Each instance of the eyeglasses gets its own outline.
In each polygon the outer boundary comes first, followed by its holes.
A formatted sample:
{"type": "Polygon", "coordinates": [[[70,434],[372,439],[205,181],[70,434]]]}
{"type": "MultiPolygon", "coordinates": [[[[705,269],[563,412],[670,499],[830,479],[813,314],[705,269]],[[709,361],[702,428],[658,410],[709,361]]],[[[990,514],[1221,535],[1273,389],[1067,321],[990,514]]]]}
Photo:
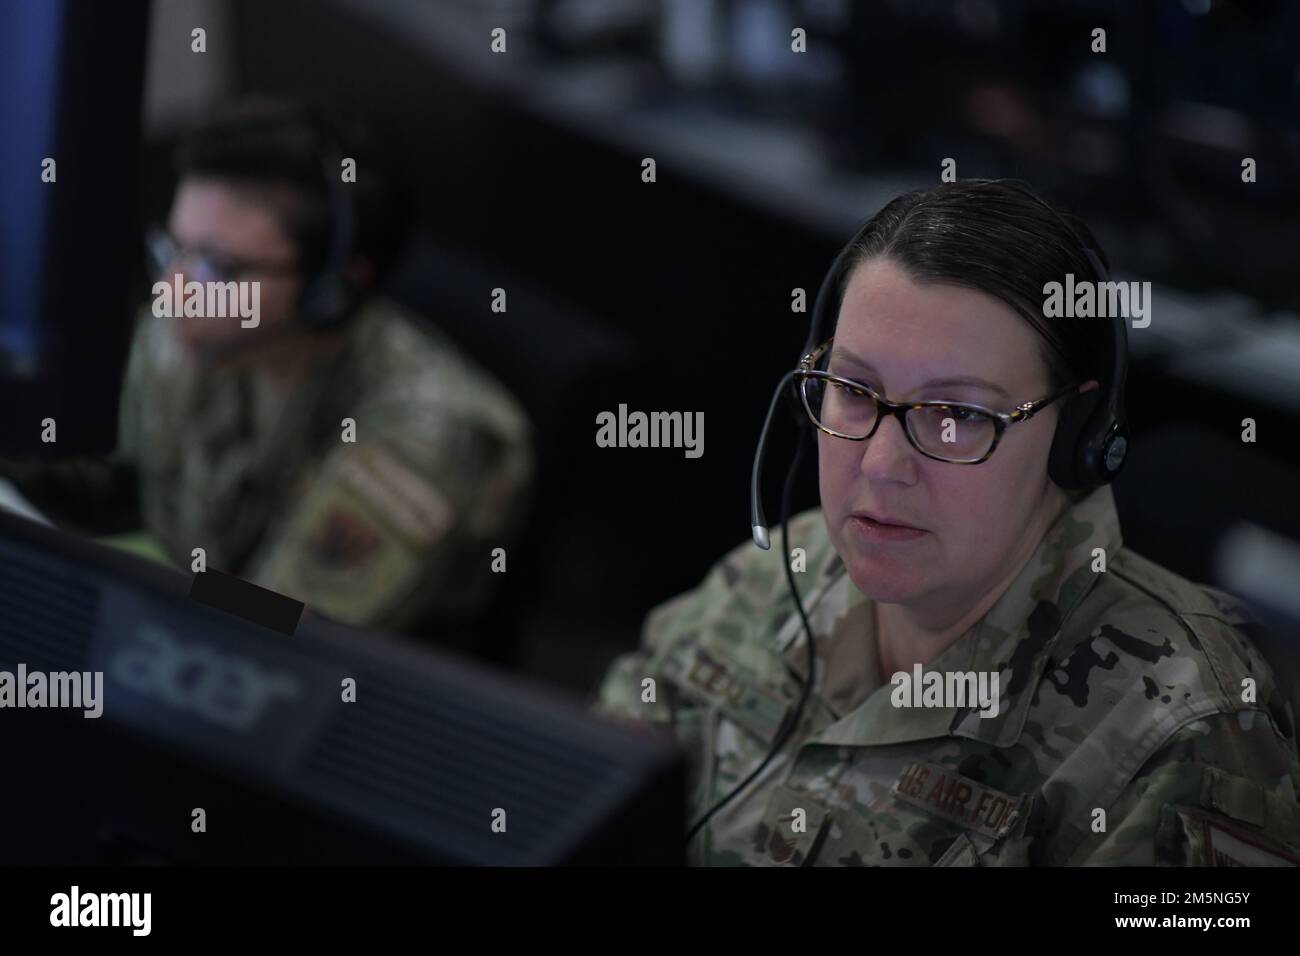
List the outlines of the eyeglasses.
{"type": "Polygon", "coordinates": [[[793,377],[807,412],[815,427],[831,436],[857,441],[870,439],[885,416],[898,417],[911,446],[927,457],[948,463],[977,464],[989,459],[1009,425],[1029,420],[1039,411],[1078,387],[1077,382],[1046,398],[1021,404],[1008,414],[970,403],[931,401],[908,403],[891,402],[868,386],[830,373],[817,367],[830,349],[833,338],[803,357],[793,377]]]}
{"type": "Polygon", "coordinates": [[[249,274],[276,275],[297,274],[300,268],[298,259],[273,261],[238,258],[199,247],[187,247],[180,244],[166,230],[155,226],[146,231],[146,246],[154,278],[168,278],[167,273],[174,266],[184,261],[191,265],[190,272],[197,281],[232,281],[249,274]]]}

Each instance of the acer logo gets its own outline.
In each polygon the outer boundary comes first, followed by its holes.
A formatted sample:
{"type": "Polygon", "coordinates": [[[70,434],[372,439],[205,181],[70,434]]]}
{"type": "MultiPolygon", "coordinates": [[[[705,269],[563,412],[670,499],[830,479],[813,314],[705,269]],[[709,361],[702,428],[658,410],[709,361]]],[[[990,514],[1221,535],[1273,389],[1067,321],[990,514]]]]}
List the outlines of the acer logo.
{"type": "Polygon", "coordinates": [[[247,732],[257,724],[274,698],[292,699],[302,697],[301,682],[292,674],[269,670],[251,658],[220,653],[204,643],[184,643],[160,628],[146,625],[137,632],[130,644],[118,650],[109,662],[108,672],[112,678],[140,694],[156,698],[177,709],[195,714],[230,731],[247,732]]]}

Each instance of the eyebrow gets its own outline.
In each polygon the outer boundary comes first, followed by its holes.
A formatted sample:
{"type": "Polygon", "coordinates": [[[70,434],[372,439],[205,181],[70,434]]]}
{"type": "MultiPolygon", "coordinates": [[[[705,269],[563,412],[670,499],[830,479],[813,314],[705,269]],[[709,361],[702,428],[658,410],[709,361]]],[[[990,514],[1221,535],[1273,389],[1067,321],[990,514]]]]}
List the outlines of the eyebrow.
{"type": "MultiPolygon", "coordinates": [[[[929,380],[920,387],[925,388],[938,386],[945,387],[970,386],[985,389],[996,393],[1004,398],[1010,399],[1010,395],[1004,388],[997,384],[975,376],[948,376],[929,380]]],[[[873,374],[878,374],[871,364],[848,350],[841,347],[832,347],[831,356],[845,359],[873,374]]]]}

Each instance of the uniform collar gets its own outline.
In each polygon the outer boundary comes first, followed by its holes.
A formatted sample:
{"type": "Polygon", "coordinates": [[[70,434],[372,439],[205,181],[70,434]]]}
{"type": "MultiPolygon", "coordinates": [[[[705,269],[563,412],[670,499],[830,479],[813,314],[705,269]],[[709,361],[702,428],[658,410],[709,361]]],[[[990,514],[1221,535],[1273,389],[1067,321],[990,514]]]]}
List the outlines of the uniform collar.
{"type": "MultiPolygon", "coordinates": [[[[861,704],[809,738],[807,742],[847,746],[883,745],[951,735],[965,737],[1004,747],[1013,745],[1019,738],[1038,685],[1064,622],[1096,582],[1094,549],[1103,548],[1108,562],[1123,545],[1111,486],[1103,484],[1061,514],[1007,590],[981,620],[926,667],[926,671],[998,672],[999,678],[999,711],[996,717],[980,717],[977,708],[899,708],[892,705],[890,677],[861,704]]],[[[867,639],[875,641],[873,614],[847,612],[869,601],[852,583],[837,556],[827,562],[804,603],[815,633],[821,636],[840,623],[872,629],[867,639]]],[[[779,637],[785,662],[802,676],[806,668],[806,642],[796,613],[779,637]]]]}

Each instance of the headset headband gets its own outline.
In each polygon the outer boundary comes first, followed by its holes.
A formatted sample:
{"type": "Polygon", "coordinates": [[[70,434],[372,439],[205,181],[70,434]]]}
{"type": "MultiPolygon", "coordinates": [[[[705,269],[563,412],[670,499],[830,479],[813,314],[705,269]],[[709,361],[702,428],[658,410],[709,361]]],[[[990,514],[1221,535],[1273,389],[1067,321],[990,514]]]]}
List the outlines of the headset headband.
{"type": "Polygon", "coordinates": [[[355,210],[351,192],[341,179],[341,168],[344,157],[340,144],[330,136],[323,120],[311,113],[310,121],[321,144],[318,148],[326,188],[329,213],[329,234],[326,257],[320,268],[304,287],[300,312],[302,319],[313,327],[324,328],[338,324],[348,317],[355,302],[355,290],[347,275],[355,237],[355,210]]]}

